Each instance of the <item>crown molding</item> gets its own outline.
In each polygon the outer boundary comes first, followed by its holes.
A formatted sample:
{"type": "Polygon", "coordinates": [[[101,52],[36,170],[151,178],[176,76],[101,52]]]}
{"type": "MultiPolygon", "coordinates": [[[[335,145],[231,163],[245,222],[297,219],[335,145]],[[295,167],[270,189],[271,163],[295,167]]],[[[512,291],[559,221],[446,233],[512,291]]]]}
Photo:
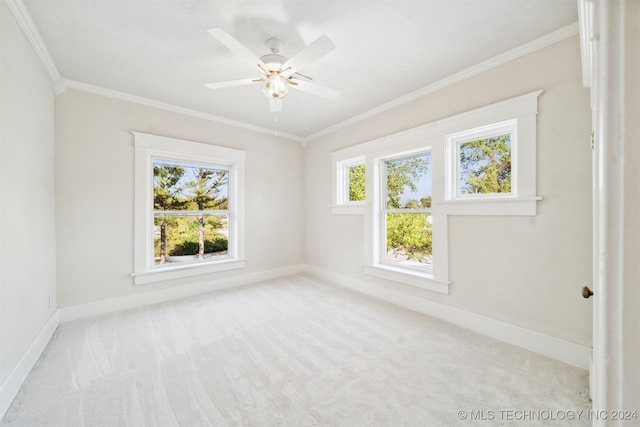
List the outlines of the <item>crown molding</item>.
{"type": "Polygon", "coordinates": [[[273,130],[189,109],[105,88],[63,78],[53,60],[28,11],[22,0],[4,0],[51,79],[53,83],[53,88],[56,95],[60,94],[69,88],[152,107],[174,112],[247,130],[291,140],[304,144],[304,138],[287,133],[275,132],[273,130]]]}
{"type": "Polygon", "coordinates": [[[304,143],[303,138],[292,134],[284,133],[238,121],[233,120],[210,114],[166,103],[151,99],[113,90],[98,86],[67,79],[63,79],[62,83],[57,86],[62,89],[59,93],[63,92],[67,89],[71,89],[129,102],[137,104],[160,109],[188,116],[239,128],[295,141],[300,143],[304,143]]]}
{"type": "Polygon", "coordinates": [[[22,0],[5,0],[5,2],[40,60],[53,82],[57,82],[62,78],[56,66],[31,17],[22,0]]]}
{"type": "MultiPolygon", "coordinates": [[[[577,34],[587,34],[586,27],[590,22],[586,17],[584,4],[586,0],[579,0],[581,20],[513,49],[395,99],[317,132],[303,137],[291,134],[278,132],[258,126],[158,101],[72,80],[64,79],[58,70],[31,17],[22,0],[4,0],[54,83],[54,92],[59,95],[69,88],[152,107],[260,133],[300,142],[305,147],[310,142],[322,136],[327,135],[381,113],[392,109],[501,65],[541,49],[577,34]]],[[[590,71],[589,67],[584,67],[585,61],[591,61],[586,56],[584,47],[585,39],[581,38],[583,50],[583,83],[589,82],[589,76],[584,75],[590,71]]]]}
{"type": "Polygon", "coordinates": [[[360,114],[303,138],[306,143],[310,142],[320,137],[331,133],[381,113],[410,102],[426,95],[477,75],[481,73],[551,45],[575,35],[579,32],[578,21],[560,29],[496,56],[435,82],[360,114]]]}

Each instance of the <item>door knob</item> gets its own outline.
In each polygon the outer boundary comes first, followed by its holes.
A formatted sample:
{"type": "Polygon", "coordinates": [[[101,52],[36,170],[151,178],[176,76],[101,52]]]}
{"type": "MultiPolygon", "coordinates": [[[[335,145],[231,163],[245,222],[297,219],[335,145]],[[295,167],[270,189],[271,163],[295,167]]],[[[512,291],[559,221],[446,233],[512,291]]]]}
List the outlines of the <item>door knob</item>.
{"type": "Polygon", "coordinates": [[[584,286],[581,293],[583,297],[583,298],[587,299],[591,297],[594,293],[593,292],[589,287],[585,286],[584,286]]]}

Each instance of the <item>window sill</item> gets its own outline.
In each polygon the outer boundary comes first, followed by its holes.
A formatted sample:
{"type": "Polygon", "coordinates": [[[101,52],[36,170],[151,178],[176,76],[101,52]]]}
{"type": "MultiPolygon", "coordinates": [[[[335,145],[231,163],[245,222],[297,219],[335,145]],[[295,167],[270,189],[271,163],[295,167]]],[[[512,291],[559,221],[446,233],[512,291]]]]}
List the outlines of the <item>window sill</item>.
{"type": "Polygon", "coordinates": [[[416,287],[443,294],[449,294],[449,281],[445,281],[434,279],[432,274],[419,272],[385,265],[374,265],[365,267],[365,273],[371,275],[385,279],[416,287]]]}
{"type": "Polygon", "coordinates": [[[519,197],[473,198],[449,200],[434,202],[434,205],[445,207],[447,215],[490,215],[535,216],[537,213],[537,202],[543,199],[537,195],[536,197],[519,197]]]}
{"type": "Polygon", "coordinates": [[[159,268],[138,273],[133,273],[134,281],[135,285],[139,285],[152,283],[194,276],[245,268],[246,260],[228,259],[230,260],[224,260],[205,263],[181,265],[159,268]]]}
{"type": "Polygon", "coordinates": [[[347,204],[341,205],[331,205],[331,214],[354,215],[364,215],[366,212],[366,208],[370,205],[363,203],[354,204],[356,203],[348,205],[347,204]]]}

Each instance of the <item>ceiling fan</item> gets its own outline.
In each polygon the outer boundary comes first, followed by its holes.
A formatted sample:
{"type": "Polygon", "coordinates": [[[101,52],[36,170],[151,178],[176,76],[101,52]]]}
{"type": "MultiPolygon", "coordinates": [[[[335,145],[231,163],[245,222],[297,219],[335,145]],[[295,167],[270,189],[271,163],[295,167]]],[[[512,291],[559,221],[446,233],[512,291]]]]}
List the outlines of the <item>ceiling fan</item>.
{"type": "Polygon", "coordinates": [[[265,41],[270,53],[258,57],[239,41],[221,28],[213,28],[207,31],[214,37],[238,56],[256,66],[261,74],[260,78],[250,78],[205,84],[209,89],[216,89],[258,83],[262,86],[263,93],[269,98],[270,112],[282,111],[282,98],[286,96],[290,87],[315,95],[330,99],[334,99],[339,95],[338,91],[312,83],[310,78],[298,73],[301,70],[315,62],[336,48],[327,36],[320,37],[288,59],[279,54],[283,44],[278,38],[271,38],[265,41]]]}

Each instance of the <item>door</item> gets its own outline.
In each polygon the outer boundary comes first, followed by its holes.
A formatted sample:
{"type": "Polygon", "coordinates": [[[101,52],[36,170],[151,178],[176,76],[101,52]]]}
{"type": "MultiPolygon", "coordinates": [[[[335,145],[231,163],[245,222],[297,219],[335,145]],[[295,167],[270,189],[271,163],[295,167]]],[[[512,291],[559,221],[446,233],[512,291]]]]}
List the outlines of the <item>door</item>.
{"type": "Polygon", "coordinates": [[[593,363],[591,374],[594,425],[640,425],[640,226],[640,72],[640,0],[586,0],[580,2],[582,46],[590,60],[582,63],[589,68],[590,78],[584,79],[591,87],[594,138],[593,183],[594,187],[593,292],[594,321],[593,326],[593,363]]]}

